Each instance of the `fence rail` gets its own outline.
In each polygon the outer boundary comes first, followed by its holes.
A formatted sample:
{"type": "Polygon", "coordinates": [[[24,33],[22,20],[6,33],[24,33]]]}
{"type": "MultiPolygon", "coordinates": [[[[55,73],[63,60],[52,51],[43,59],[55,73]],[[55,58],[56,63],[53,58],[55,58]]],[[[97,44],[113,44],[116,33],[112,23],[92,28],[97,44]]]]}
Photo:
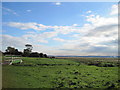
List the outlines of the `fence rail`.
{"type": "Polygon", "coordinates": [[[5,54],[4,59],[2,64],[7,64],[11,65],[15,63],[22,63],[23,62],[21,57],[23,56],[17,55],[6,55],[5,54]]]}

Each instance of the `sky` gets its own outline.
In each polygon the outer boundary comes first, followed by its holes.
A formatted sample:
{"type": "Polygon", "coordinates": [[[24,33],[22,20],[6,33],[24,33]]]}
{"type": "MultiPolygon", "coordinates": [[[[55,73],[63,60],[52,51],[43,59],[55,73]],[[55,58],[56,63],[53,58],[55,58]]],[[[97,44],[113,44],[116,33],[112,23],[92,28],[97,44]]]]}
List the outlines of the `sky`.
{"type": "Polygon", "coordinates": [[[118,6],[117,2],[15,2],[3,2],[2,5],[2,34],[0,35],[2,38],[2,51],[6,51],[4,50],[9,46],[14,47],[20,50],[22,52],[25,47],[26,49],[25,44],[31,44],[33,47],[33,52],[40,52],[45,53],[49,55],[72,55],[81,56],[96,55],[100,56],[107,55],[117,55],[118,51],[118,6]]]}

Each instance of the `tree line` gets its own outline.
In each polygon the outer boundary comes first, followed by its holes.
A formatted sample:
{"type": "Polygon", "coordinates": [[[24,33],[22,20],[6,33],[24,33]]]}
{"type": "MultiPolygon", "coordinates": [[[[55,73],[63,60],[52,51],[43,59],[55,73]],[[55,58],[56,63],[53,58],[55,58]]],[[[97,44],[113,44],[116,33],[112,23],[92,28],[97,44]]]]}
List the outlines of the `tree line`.
{"type": "MultiPolygon", "coordinates": [[[[22,52],[17,49],[13,47],[8,46],[6,50],[5,51],[4,53],[3,51],[3,55],[20,55],[24,57],[39,57],[48,58],[49,56],[47,54],[36,52],[32,52],[33,47],[31,46],[33,45],[28,44],[24,45],[26,46],[26,49],[22,50],[24,51],[22,52]]],[[[55,57],[53,56],[52,56],[53,59],[55,57]]],[[[50,58],[51,58],[51,57],[50,57],[50,58]]]]}

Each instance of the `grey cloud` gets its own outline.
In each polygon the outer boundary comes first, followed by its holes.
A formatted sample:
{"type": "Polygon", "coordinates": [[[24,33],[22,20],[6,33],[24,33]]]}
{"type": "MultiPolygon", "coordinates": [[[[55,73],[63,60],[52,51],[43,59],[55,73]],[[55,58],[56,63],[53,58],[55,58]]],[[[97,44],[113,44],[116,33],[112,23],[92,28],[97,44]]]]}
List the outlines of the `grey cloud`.
{"type": "Polygon", "coordinates": [[[99,55],[101,54],[106,55],[106,54],[111,55],[117,55],[118,52],[118,48],[105,47],[101,46],[103,47],[98,46],[95,46],[91,47],[88,49],[83,51],[85,52],[90,53],[100,54],[99,55]]]}
{"type": "Polygon", "coordinates": [[[14,36],[7,35],[3,35],[1,36],[2,38],[2,46],[1,46],[3,51],[7,48],[5,47],[12,46],[16,47],[20,49],[24,48],[24,46],[27,42],[28,43],[24,38],[12,37],[14,36]]]}
{"type": "MultiPolygon", "coordinates": [[[[96,29],[91,30],[91,32],[90,32],[85,36],[96,36],[102,34],[104,32],[110,31],[115,28],[119,26],[116,24],[109,24],[111,25],[106,25],[98,27],[94,28],[96,29]]],[[[111,35],[106,35],[106,37],[109,37],[111,35]]],[[[117,33],[112,33],[115,34],[117,33]]]]}
{"type": "Polygon", "coordinates": [[[118,43],[118,39],[113,40],[109,41],[99,43],[97,44],[108,45],[117,45],[118,43]]]}
{"type": "Polygon", "coordinates": [[[77,50],[71,49],[60,49],[58,50],[69,51],[75,51],[77,50]]]}

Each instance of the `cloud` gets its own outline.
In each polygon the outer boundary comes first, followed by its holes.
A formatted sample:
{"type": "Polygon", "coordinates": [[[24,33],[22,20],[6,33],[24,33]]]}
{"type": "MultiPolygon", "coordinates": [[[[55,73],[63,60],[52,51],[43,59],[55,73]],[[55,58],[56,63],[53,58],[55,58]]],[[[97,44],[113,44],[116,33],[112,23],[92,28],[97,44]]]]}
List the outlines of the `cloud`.
{"type": "Polygon", "coordinates": [[[38,44],[43,43],[48,43],[47,39],[46,41],[45,39],[47,38],[42,37],[38,34],[34,33],[36,34],[28,34],[21,36],[28,41],[36,44],[36,43],[40,43],[38,44]]]}
{"type": "Polygon", "coordinates": [[[44,37],[49,38],[56,36],[57,36],[57,33],[55,32],[45,32],[40,35],[40,36],[44,37]]]}
{"type": "Polygon", "coordinates": [[[18,28],[24,30],[30,30],[28,29],[39,30],[37,31],[41,30],[52,29],[57,33],[67,34],[75,31],[77,29],[75,29],[77,25],[78,24],[74,24],[70,26],[49,26],[41,24],[40,24],[33,22],[26,23],[16,22],[10,22],[5,24],[8,26],[18,28]]]}
{"type": "Polygon", "coordinates": [[[71,26],[78,26],[78,24],[74,24],[71,26]]]}
{"type": "Polygon", "coordinates": [[[60,4],[61,6],[61,2],[56,2],[55,5],[59,6],[60,4]]]}
{"type": "Polygon", "coordinates": [[[18,28],[23,30],[32,29],[37,30],[41,30],[41,28],[37,26],[39,24],[35,23],[26,23],[14,22],[11,22],[7,23],[8,26],[18,28]]]}
{"type": "Polygon", "coordinates": [[[60,41],[60,42],[64,42],[66,40],[59,38],[53,38],[53,40],[60,41]]]}
{"type": "Polygon", "coordinates": [[[118,4],[116,4],[112,6],[111,10],[110,15],[117,15],[118,13],[118,4]]]}
{"type": "Polygon", "coordinates": [[[82,26],[77,25],[79,24],[73,24],[69,26],[56,26],[44,25],[39,23],[33,22],[24,23],[20,22],[11,22],[7,23],[8,26],[18,28],[24,30],[28,30],[29,32],[29,29],[38,30],[36,31],[41,33],[30,32],[20,37],[7,36],[3,36],[5,37],[6,46],[8,42],[9,43],[12,43],[7,45],[15,45],[16,42],[16,47],[20,45],[22,46],[20,47],[25,46],[22,44],[28,43],[30,43],[34,45],[34,50],[36,51],[40,51],[48,54],[57,55],[117,55],[118,47],[117,42],[118,44],[118,17],[116,16],[111,16],[111,14],[109,13],[110,16],[108,17],[97,15],[92,14],[88,16],[86,16],[86,23],[82,26]],[[49,47],[49,42],[53,43],[52,42],[52,40],[58,41],[58,44],[52,46],[51,44],[49,47]],[[61,35],[66,37],[70,37],[71,38],[63,39],[59,37],[61,35]],[[41,45],[42,43],[46,43],[45,45],[41,45]],[[61,43],[59,46],[59,42],[62,42],[62,46],[61,43]],[[53,31],[48,32],[46,31],[51,30],[53,31]],[[22,43],[21,45],[20,43],[21,41],[22,43]],[[43,32],[40,31],[43,30],[43,32]],[[48,45],[48,46],[46,45],[47,43],[48,45]]]}
{"type": "Polygon", "coordinates": [[[89,17],[88,16],[87,21],[91,23],[95,26],[97,27],[100,26],[105,25],[114,24],[112,23],[117,24],[118,22],[118,18],[116,17],[109,17],[107,18],[99,16],[101,15],[97,15],[93,17],[89,17]]]}
{"type": "Polygon", "coordinates": [[[1,36],[3,40],[1,44],[2,50],[2,51],[6,51],[4,50],[9,46],[11,46],[17,48],[21,51],[23,51],[23,49],[27,47],[25,47],[26,44],[30,44],[33,45],[33,51],[39,51],[39,53],[41,49],[41,53],[43,50],[44,54],[48,48],[49,47],[44,46],[39,44],[39,45],[22,36],[23,37],[16,37],[9,35],[0,35],[0,38],[1,36]],[[46,50],[44,49],[47,48],[46,50]]]}
{"type": "Polygon", "coordinates": [[[5,11],[6,11],[11,13],[17,16],[19,16],[16,12],[11,9],[3,7],[2,6],[4,12],[5,11]]]}
{"type": "Polygon", "coordinates": [[[103,36],[109,36],[114,34],[114,32],[117,36],[117,29],[118,25],[116,24],[112,24],[108,25],[104,25],[99,27],[96,27],[96,28],[91,31],[93,32],[90,32],[86,35],[89,36],[98,36],[102,35],[103,36]]]}
{"type": "Polygon", "coordinates": [[[33,10],[26,10],[27,12],[31,12],[33,10]]]}
{"type": "Polygon", "coordinates": [[[85,13],[91,13],[93,11],[90,10],[85,13]]]}
{"type": "Polygon", "coordinates": [[[74,40],[67,40],[65,44],[64,44],[60,50],[64,51],[65,52],[69,51],[70,50],[71,50],[71,54],[77,53],[76,54],[76,56],[78,51],[79,55],[117,55],[118,51],[117,53],[118,45],[117,46],[118,37],[118,18],[116,16],[112,17],[103,17],[99,15],[91,15],[87,17],[86,21],[90,23],[88,24],[89,23],[84,24],[81,28],[75,28],[74,32],[77,32],[77,34],[73,34],[72,37],[76,39],[74,40]],[[77,51],[74,51],[75,50],[77,51]]]}
{"type": "Polygon", "coordinates": [[[107,46],[93,46],[89,48],[86,50],[86,52],[91,53],[94,55],[104,55],[102,56],[106,55],[117,55],[117,51],[118,51],[116,47],[110,47],[110,48],[107,46]],[[111,53],[112,53],[113,54],[111,54],[111,53]]]}
{"type": "Polygon", "coordinates": [[[87,18],[96,16],[92,14],[88,16],[86,16],[87,18]]]}
{"type": "Polygon", "coordinates": [[[24,38],[31,42],[39,44],[42,43],[48,43],[48,40],[46,39],[50,39],[58,35],[57,34],[56,32],[44,32],[40,34],[39,33],[31,32],[33,33],[28,33],[22,36],[24,38]]]}
{"type": "MultiPolygon", "coordinates": [[[[21,36],[23,37],[27,39],[27,40],[37,44],[44,43],[49,43],[49,40],[48,42],[47,38],[61,42],[66,42],[61,45],[62,46],[57,46],[57,48],[56,49],[52,48],[54,49],[54,53],[52,54],[59,54],[64,53],[67,55],[87,55],[92,54],[96,55],[97,54],[102,55],[106,53],[107,55],[107,52],[111,55],[115,54],[115,51],[117,47],[115,43],[111,43],[114,42],[117,40],[117,34],[118,34],[117,30],[118,20],[116,16],[114,17],[103,17],[99,15],[91,15],[85,18],[88,23],[86,23],[81,27],[76,24],[74,24],[70,26],[47,26],[42,24],[34,23],[18,23],[18,25],[17,25],[13,23],[8,26],[10,26],[22,29],[30,29],[39,30],[37,31],[43,30],[52,29],[52,32],[44,32],[40,34],[36,33],[28,33],[27,35],[21,36]],[[69,34],[70,33],[73,35],[69,36],[74,38],[71,40],[66,40],[59,38],[58,34],[62,34],[65,35],[69,34]],[[103,50],[99,51],[99,53],[94,51],[101,48],[99,47],[103,47],[110,48],[106,50],[105,48],[106,52],[103,52],[103,50]],[[110,53],[109,52],[109,50],[113,51],[113,53],[110,53]],[[70,54],[68,51],[69,49],[71,52],[70,54]],[[107,43],[104,42],[109,42],[109,46],[107,43]],[[90,49],[94,49],[93,51],[90,49]],[[92,51],[91,52],[91,53],[88,52],[92,51]],[[112,49],[111,48],[115,47],[112,49]],[[76,34],[73,34],[74,33],[76,34]],[[95,48],[92,48],[93,47],[95,48]],[[58,53],[55,53],[56,52],[58,53]]],[[[51,49],[49,52],[45,51],[48,53],[51,51],[51,49]]],[[[117,54],[117,51],[116,52],[117,54]]]]}
{"type": "MultiPolygon", "coordinates": [[[[1,44],[2,48],[4,49],[9,46],[13,46],[22,50],[23,47],[24,49],[24,45],[27,43],[30,43],[24,38],[16,37],[9,35],[0,35],[1,38],[2,36],[2,43],[1,41],[2,46],[1,44]]],[[[3,51],[4,51],[5,50],[3,50],[3,51]]]]}
{"type": "Polygon", "coordinates": [[[3,41],[0,43],[2,43],[1,47],[2,46],[4,50],[2,51],[4,51],[7,46],[13,46],[21,49],[22,50],[23,49],[25,44],[29,43],[33,45],[39,45],[43,43],[48,43],[48,40],[45,39],[50,38],[51,38],[57,35],[54,34],[54,32],[46,32],[41,34],[33,33],[29,33],[25,35],[23,35],[20,37],[16,37],[9,35],[1,35],[0,37],[2,37],[3,41]]]}
{"type": "MultiPolygon", "coordinates": [[[[33,41],[35,40],[30,41],[29,39],[24,36],[19,37],[15,37],[10,35],[0,35],[0,36],[3,40],[4,41],[0,42],[1,43],[2,51],[6,51],[4,50],[9,46],[15,47],[16,48],[20,50],[20,51],[24,51],[23,50],[25,47],[26,49],[25,44],[31,44],[33,47],[33,53],[34,51],[37,52],[35,51],[45,53],[49,55],[55,55],[55,53],[59,53],[61,51],[57,50],[57,47],[54,47],[42,45],[38,43],[35,43],[39,41],[33,41]]],[[[37,40],[39,40],[38,38],[37,40]]]]}

